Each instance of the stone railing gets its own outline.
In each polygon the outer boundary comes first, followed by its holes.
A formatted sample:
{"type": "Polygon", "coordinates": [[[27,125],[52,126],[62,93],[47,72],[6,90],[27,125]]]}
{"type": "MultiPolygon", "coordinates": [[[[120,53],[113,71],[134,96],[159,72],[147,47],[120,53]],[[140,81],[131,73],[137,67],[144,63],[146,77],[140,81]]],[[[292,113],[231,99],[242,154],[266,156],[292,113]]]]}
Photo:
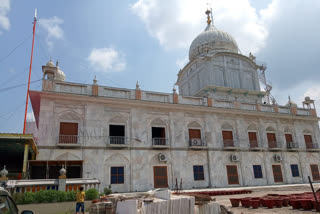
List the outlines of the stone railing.
{"type": "MultiPolygon", "coordinates": [[[[59,179],[33,179],[31,180],[8,180],[7,183],[7,188],[11,193],[22,192],[36,192],[42,190],[58,190],[59,188],[59,179]]],[[[85,191],[86,190],[92,188],[96,188],[99,192],[100,182],[98,179],[90,179],[78,178],[76,179],[66,179],[66,182],[65,191],[75,191],[81,186],[83,186],[85,191]]]]}
{"type": "Polygon", "coordinates": [[[56,82],[55,87],[51,90],[61,93],[78,94],[82,95],[106,97],[124,99],[149,101],[154,102],[169,103],[202,106],[233,109],[238,109],[245,110],[266,112],[284,114],[291,114],[305,116],[316,116],[315,109],[308,109],[292,107],[281,106],[265,104],[245,103],[236,102],[228,100],[218,100],[210,98],[201,97],[197,97],[187,96],[178,95],[175,91],[175,89],[173,93],[166,93],[146,91],[140,90],[140,88],[132,89],[109,87],[94,85],[82,84],[66,82],[56,82]],[[95,90],[92,90],[93,86],[99,87],[95,90]]]}
{"type": "Polygon", "coordinates": [[[240,109],[247,110],[256,111],[257,109],[256,108],[256,104],[246,103],[241,103],[240,105],[240,109]]]}

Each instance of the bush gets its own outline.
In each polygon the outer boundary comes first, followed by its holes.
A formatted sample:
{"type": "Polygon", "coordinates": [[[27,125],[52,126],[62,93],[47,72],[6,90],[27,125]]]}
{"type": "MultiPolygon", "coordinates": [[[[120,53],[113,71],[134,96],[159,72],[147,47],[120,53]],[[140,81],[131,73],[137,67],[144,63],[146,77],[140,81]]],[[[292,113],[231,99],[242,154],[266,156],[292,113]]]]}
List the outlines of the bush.
{"type": "Polygon", "coordinates": [[[90,189],[85,192],[86,194],[86,200],[93,200],[98,198],[99,194],[97,190],[93,188],[91,189],[90,189]]]}
{"type": "Polygon", "coordinates": [[[41,190],[39,191],[34,193],[34,197],[36,202],[42,203],[45,202],[50,202],[48,203],[58,201],[58,192],[60,191],[52,190],[41,190]]]}
{"type": "Polygon", "coordinates": [[[111,185],[110,184],[108,188],[106,188],[108,187],[104,188],[104,194],[107,195],[112,194],[111,185]]]}
{"type": "Polygon", "coordinates": [[[20,192],[16,193],[15,192],[12,196],[12,198],[15,202],[17,204],[23,204],[24,202],[24,194],[20,192]]]}
{"type": "Polygon", "coordinates": [[[76,192],[74,191],[68,191],[70,192],[66,192],[66,201],[75,201],[76,199],[76,192]]]}
{"type": "Polygon", "coordinates": [[[23,198],[23,203],[25,204],[29,204],[34,202],[35,200],[34,193],[30,192],[25,192],[23,198]]]}
{"type": "Polygon", "coordinates": [[[61,202],[66,201],[67,197],[67,193],[63,191],[57,191],[57,196],[56,200],[59,202],[61,202]]]}

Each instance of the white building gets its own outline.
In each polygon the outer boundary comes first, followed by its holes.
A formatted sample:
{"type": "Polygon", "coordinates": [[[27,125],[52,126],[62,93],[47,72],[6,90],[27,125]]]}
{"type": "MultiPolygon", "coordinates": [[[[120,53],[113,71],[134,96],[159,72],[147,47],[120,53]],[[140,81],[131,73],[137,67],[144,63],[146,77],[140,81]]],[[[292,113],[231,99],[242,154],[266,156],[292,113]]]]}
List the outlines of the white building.
{"type": "Polygon", "coordinates": [[[50,178],[56,175],[55,171],[61,168],[62,164],[67,166],[67,177],[92,177],[100,179],[102,188],[110,184],[114,192],[143,191],[158,187],[174,187],[177,179],[184,189],[197,188],[303,183],[307,182],[307,176],[311,176],[314,181],[320,181],[318,166],[320,162],[319,145],[320,135],[318,121],[312,100],[306,98],[303,109],[291,102],[284,106],[273,104],[263,104],[268,92],[260,91],[259,72],[265,68],[257,64],[253,56],[248,57],[241,54],[235,41],[229,34],[215,28],[208,17],[208,27],[192,41],[189,53],[189,63],[178,73],[179,96],[174,89],[172,93],[161,93],[140,90],[138,83],[135,89],[115,88],[98,85],[96,80],[90,85],[66,82],[64,73],[51,62],[42,67],[44,76],[42,84],[42,91],[31,91],[30,96],[37,125],[39,154],[36,161],[29,161],[29,168],[32,178],[50,178]]]}

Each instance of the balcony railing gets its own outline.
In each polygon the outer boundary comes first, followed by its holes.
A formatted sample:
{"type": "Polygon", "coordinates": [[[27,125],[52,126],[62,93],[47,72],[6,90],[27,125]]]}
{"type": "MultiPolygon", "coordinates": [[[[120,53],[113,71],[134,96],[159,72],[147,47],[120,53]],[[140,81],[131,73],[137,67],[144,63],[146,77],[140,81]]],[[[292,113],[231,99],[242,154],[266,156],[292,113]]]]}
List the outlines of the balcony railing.
{"type": "Polygon", "coordinates": [[[299,148],[298,143],[292,142],[287,142],[287,149],[298,149],[299,148]]]}
{"type": "Polygon", "coordinates": [[[207,145],[206,141],[202,139],[196,138],[192,138],[190,139],[189,140],[189,146],[192,147],[206,147],[207,145]]]}
{"type": "Polygon", "coordinates": [[[78,144],[79,136],[77,135],[59,135],[59,144],[70,144],[70,145],[74,144],[78,144]]]}
{"type": "Polygon", "coordinates": [[[269,149],[281,149],[282,148],[282,144],[280,142],[274,141],[269,141],[268,143],[269,149]]]}
{"type": "Polygon", "coordinates": [[[168,141],[168,139],[166,138],[152,138],[152,145],[155,146],[169,146],[168,141]]]}
{"type": "Polygon", "coordinates": [[[249,145],[251,149],[258,148],[260,148],[259,142],[257,141],[249,141],[249,145]]]}
{"type": "Polygon", "coordinates": [[[108,144],[111,145],[128,145],[127,137],[123,136],[109,136],[108,139],[108,144]]]}
{"type": "Polygon", "coordinates": [[[319,145],[316,143],[306,143],[306,149],[319,149],[319,145]]]}
{"type": "Polygon", "coordinates": [[[234,140],[223,140],[224,149],[225,148],[239,147],[238,146],[238,145],[236,141],[234,140]]]}

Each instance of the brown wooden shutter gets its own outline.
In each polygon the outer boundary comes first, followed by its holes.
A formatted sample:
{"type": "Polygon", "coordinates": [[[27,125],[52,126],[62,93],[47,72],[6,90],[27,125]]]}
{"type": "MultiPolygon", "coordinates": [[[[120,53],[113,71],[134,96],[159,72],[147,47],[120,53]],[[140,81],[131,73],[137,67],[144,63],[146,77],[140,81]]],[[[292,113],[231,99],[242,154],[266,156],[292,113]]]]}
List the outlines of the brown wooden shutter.
{"type": "Polygon", "coordinates": [[[78,135],[78,123],[71,123],[61,122],[60,125],[60,135],[78,135]]]}
{"type": "Polygon", "coordinates": [[[189,139],[201,139],[201,130],[197,129],[189,129],[189,139]]]}
{"type": "Polygon", "coordinates": [[[164,188],[168,187],[167,170],[167,166],[154,166],[154,188],[164,188]]]}
{"type": "Polygon", "coordinates": [[[59,139],[59,143],[64,144],[76,144],[78,141],[78,123],[73,123],[61,122],[60,125],[59,139]]]}
{"type": "Polygon", "coordinates": [[[312,164],[310,165],[311,169],[312,177],[313,177],[313,181],[317,181],[320,180],[319,169],[318,170],[318,165],[314,164],[312,164]]]}
{"type": "Polygon", "coordinates": [[[223,139],[224,140],[233,140],[233,135],[232,131],[222,131],[223,139]]]}
{"type": "Polygon", "coordinates": [[[268,142],[275,142],[276,141],[276,137],[275,133],[267,133],[267,136],[268,142]]]}
{"type": "Polygon", "coordinates": [[[257,147],[258,145],[257,139],[257,135],[256,132],[248,132],[249,141],[250,145],[250,147],[257,147]]]}
{"type": "Polygon", "coordinates": [[[237,165],[228,165],[226,166],[227,168],[228,184],[230,185],[235,184],[239,184],[239,180],[238,176],[237,165]]]}
{"type": "Polygon", "coordinates": [[[285,134],[286,143],[293,142],[292,135],[293,134],[285,134]]]}
{"type": "Polygon", "coordinates": [[[283,182],[282,172],[281,170],[281,166],[279,165],[272,165],[272,167],[274,178],[274,182],[283,182]]]}
{"type": "Polygon", "coordinates": [[[305,142],[307,150],[308,149],[309,149],[313,148],[312,141],[312,136],[310,135],[304,135],[305,142]]]}

